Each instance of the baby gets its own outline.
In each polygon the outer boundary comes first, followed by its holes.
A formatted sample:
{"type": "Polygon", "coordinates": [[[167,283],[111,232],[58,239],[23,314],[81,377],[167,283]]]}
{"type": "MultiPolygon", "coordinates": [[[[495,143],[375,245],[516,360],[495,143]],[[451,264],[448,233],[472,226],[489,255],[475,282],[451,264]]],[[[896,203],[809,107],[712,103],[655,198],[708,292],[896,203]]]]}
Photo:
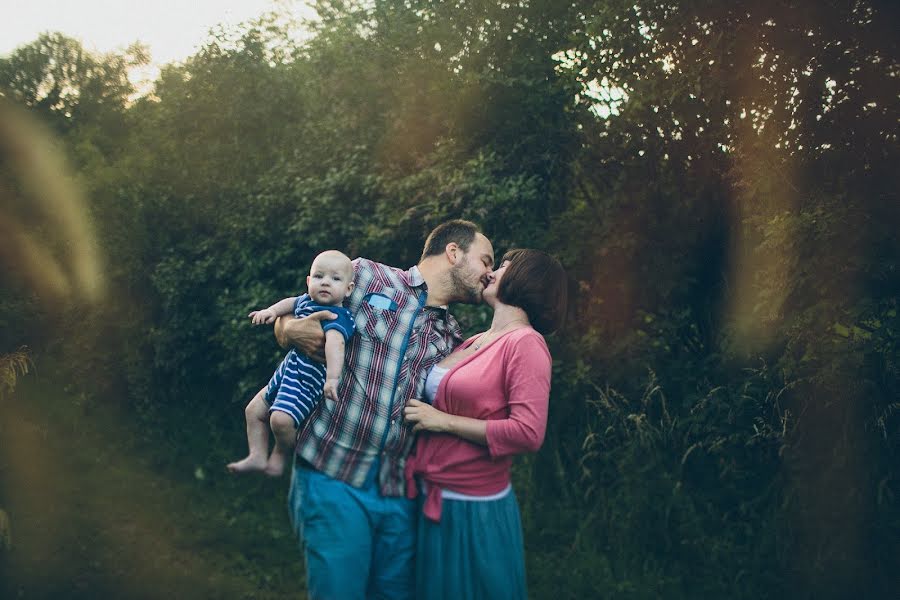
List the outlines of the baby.
{"type": "Polygon", "coordinates": [[[322,319],[322,327],[325,333],[325,366],[292,348],[272,377],[266,388],[255,395],[245,409],[249,452],[246,458],[228,465],[230,472],[261,471],[270,476],[280,476],[295,444],[298,427],[309,415],[321,395],[337,401],[337,387],[343,367],[345,342],[354,334],[354,321],[350,312],[341,303],[352,293],[354,270],[350,259],[340,251],[331,250],[320,253],[314,260],[307,280],[308,294],[286,298],[267,308],[249,313],[253,325],[273,323],[278,317],[293,313],[295,317],[304,317],[318,311],[327,310],[338,316],[332,320],[322,319]],[[275,437],[276,443],[271,455],[267,458],[269,426],[275,437]]]}

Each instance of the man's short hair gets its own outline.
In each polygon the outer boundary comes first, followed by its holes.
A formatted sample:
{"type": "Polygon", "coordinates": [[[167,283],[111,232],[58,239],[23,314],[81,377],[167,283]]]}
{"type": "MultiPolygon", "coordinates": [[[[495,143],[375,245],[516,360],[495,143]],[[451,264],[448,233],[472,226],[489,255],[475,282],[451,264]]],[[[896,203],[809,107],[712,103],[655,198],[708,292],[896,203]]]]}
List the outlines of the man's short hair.
{"type": "Polygon", "coordinates": [[[518,307],[525,311],[533,328],[542,334],[554,332],[561,327],[565,320],[568,304],[568,283],[565,271],[557,259],[542,251],[530,249],[517,249],[506,252],[499,264],[509,261],[509,265],[504,272],[497,291],[497,298],[505,304],[518,307]]]}
{"type": "Polygon", "coordinates": [[[434,228],[428,236],[425,242],[421,260],[431,256],[441,255],[449,243],[455,242],[466,253],[480,230],[476,224],[466,220],[454,219],[443,223],[434,228]]]}

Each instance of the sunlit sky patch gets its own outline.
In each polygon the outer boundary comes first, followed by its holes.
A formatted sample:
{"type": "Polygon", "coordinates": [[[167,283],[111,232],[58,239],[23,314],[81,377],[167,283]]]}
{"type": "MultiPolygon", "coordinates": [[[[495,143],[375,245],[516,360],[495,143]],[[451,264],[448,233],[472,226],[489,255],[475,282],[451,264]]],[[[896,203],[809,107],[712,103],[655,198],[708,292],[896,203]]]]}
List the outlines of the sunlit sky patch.
{"type": "Polygon", "coordinates": [[[152,63],[157,66],[171,62],[183,60],[197,51],[212,27],[220,24],[235,25],[274,9],[281,13],[290,12],[298,16],[309,16],[311,11],[304,2],[296,0],[156,0],[129,1],[116,0],[0,0],[0,55],[9,55],[15,48],[33,41],[42,32],[57,31],[78,39],[90,50],[104,53],[125,48],[136,41],[144,42],[150,49],[152,63]]]}

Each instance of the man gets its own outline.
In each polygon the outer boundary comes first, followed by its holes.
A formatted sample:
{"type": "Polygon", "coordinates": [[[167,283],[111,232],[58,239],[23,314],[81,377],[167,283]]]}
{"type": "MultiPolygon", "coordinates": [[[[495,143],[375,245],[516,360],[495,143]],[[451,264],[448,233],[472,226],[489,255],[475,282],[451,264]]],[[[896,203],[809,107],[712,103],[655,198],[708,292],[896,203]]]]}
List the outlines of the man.
{"type": "MultiPolygon", "coordinates": [[[[337,402],[324,397],[299,434],[289,500],[290,516],[304,549],[310,597],[341,599],[381,598],[400,599],[413,597],[415,530],[414,502],[404,497],[404,462],[413,442],[412,431],[401,420],[408,399],[421,396],[427,370],[461,342],[459,327],[447,309],[450,302],[479,303],[494,261],[492,245],[473,223],[456,219],[436,227],[427,238],[419,264],[405,271],[364,259],[355,259],[355,288],[348,302],[357,330],[348,347],[337,402]]],[[[322,354],[322,318],[329,318],[324,310],[303,319],[281,319],[276,325],[276,335],[281,346],[294,345],[309,355],[322,354]]]]}

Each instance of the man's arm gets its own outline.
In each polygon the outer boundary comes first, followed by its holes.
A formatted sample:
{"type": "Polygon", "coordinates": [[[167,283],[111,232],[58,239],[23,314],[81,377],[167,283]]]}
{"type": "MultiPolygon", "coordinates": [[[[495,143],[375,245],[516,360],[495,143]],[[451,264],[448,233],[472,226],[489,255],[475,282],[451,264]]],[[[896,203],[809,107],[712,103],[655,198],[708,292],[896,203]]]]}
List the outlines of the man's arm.
{"type": "Polygon", "coordinates": [[[331,320],[337,317],[331,311],[321,310],[299,319],[289,316],[282,316],[276,320],[274,328],[275,337],[279,345],[283,348],[295,347],[301,352],[321,363],[326,363],[325,348],[325,335],[321,325],[322,319],[331,320]]]}

